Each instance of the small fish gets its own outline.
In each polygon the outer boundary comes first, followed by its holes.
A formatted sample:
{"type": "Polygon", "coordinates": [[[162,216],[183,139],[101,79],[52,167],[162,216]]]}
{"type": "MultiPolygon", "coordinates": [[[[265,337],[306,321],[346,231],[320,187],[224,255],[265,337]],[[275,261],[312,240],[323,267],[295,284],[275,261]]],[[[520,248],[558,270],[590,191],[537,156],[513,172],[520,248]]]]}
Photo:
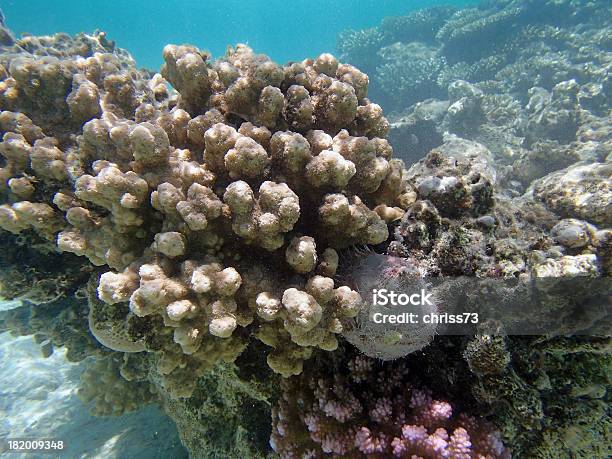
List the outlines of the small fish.
{"type": "Polygon", "coordinates": [[[5,17],[3,12],[1,8],[0,11],[0,25],[3,26],[5,25],[5,17]]]}

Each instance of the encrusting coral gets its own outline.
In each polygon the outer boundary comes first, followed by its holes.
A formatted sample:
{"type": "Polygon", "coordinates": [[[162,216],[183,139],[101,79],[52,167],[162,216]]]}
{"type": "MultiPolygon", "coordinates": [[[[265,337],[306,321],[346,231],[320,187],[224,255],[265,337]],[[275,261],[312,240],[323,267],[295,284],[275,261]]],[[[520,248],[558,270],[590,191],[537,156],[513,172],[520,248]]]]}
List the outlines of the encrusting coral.
{"type": "Polygon", "coordinates": [[[262,350],[263,344],[248,347],[234,364],[221,363],[200,378],[192,395],[187,398],[176,398],[163,391],[159,392],[163,409],[175,422],[184,445],[195,456],[213,457],[217,456],[265,458],[269,456],[270,448],[268,444],[271,430],[270,413],[270,400],[274,399],[278,390],[278,375],[268,370],[262,350]]]}

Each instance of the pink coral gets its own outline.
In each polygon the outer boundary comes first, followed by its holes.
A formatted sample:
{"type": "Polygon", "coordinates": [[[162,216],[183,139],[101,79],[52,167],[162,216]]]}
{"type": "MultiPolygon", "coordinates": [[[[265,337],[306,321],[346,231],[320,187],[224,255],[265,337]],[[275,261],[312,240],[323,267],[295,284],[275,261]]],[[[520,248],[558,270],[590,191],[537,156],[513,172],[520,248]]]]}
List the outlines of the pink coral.
{"type": "Polygon", "coordinates": [[[402,458],[505,459],[510,457],[510,453],[504,446],[493,426],[481,419],[463,414],[455,415],[451,403],[433,398],[429,391],[415,388],[408,382],[406,365],[401,361],[383,363],[363,356],[358,356],[351,359],[343,366],[330,373],[330,366],[323,366],[320,372],[313,370],[310,377],[303,375],[284,381],[282,396],[273,412],[273,430],[270,441],[271,446],[283,459],[324,457],[347,458],[376,458],[391,457],[402,458]]]}

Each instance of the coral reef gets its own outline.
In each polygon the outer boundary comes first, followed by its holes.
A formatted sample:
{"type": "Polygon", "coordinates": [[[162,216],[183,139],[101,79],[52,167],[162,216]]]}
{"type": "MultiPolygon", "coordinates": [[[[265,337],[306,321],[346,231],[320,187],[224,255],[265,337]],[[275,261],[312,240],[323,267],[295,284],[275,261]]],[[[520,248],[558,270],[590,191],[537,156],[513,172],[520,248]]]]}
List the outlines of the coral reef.
{"type": "Polygon", "coordinates": [[[546,207],[562,217],[571,217],[584,219],[603,226],[608,227],[612,225],[612,192],[610,178],[612,171],[612,163],[575,164],[566,169],[550,174],[534,182],[526,194],[533,193],[533,199],[542,202],[546,207]]]}
{"type": "Polygon", "coordinates": [[[444,396],[449,400],[461,401],[464,405],[485,415],[498,427],[505,446],[512,450],[512,457],[550,457],[556,455],[563,457],[607,457],[610,451],[609,432],[610,425],[609,402],[610,338],[523,336],[497,337],[478,335],[473,337],[439,337],[427,349],[426,353],[412,354],[405,359],[409,369],[417,368],[420,384],[434,388],[444,386],[444,396]]]}
{"type": "MultiPolygon", "coordinates": [[[[594,300],[605,310],[608,306],[610,263],[610,124],[610,44],[609,3],[603,2],[492,0],[475,7],[456,11],[433,9],[416,12],[406,17],[387,19],[367,33],[378,38],[365,48],[343,46],[351,35],[341,34],[338,46],[342,59],[366,69],[371,79],[370,94],[391,114],[389,139],[397,156],[410,166],[404,176],[415,197],[400,220],[393,223],[393,238],[385,253],[406,260],[412,270],[434,277],[444,304],[474,305],[483,298],[508,310],[528,297],[524,285],[535,285],[541,300],[530,315],[532,321],[546,317],[551,336],[530,337],[490,335],[495,326],[470,339],[437,336],[420,356],[418,351],[405,357],[410,368],[418,368],[426,386],[446,381],[452,387],[445,397],[478,406],[501,430],[503,441],[516,457],[608,457],[610,414],[604,407],[609,399],[609,339],[595,336],[556,337],[555,333],[568,334],[592,322],[604,325],[597,334],[610,336],[607,316],[568,319],[554,315],[565,305],[576,304],[597,290],[605,296],[594,300]],[[433,60],[441,63],[423,81],[416,67],[433,60]],[[420,18],[431,18],[431,29],[423,33],[420,18]],[[458,275],[492,282],[454,280],[458,275]],[[577,279],[570,289],[562,287],[564,279],[577,279]],[[515,278],[513,289],[498,287],[515,278]],[[383,72],[391,65],[399,71],[395,74],[383,72]],[[586,385],[580,374],[595,383],[586,385]]],[[[371,347],[360,346],[360,350],[374,354],[371,347]]]]}
{"type": "Polygon", "coordinates": [[[22,336],[31,334],[40,345],[43,356],[50,356],[54,351],[55,347],[66,347],[66,357],[69,361],[78,362],[90,356],[98,356],[102,357],[109,354],[110,350],[94,339],[88,326],[88,309],[84,294],[77,297],[65,298],[41,304],[35,304],[25,300],[18,307],[0,312],[0,330],[9,331],[13,334],[22,336]]]}
{"type": "Polygon", "coordinates": [[[92,359],[83,377],[80,395],[98,415],[116,415],[149,403],[159,403],[176,422],[183,442],[194,457],[268,457],[275,451],[283,457],[460,457],[609,457],[609,337],[559,336],[585,330],[610,331],[604,306],[568,325],[564,308],[580,310],[580,297],[597,301],[609,294],[612,253],[610,92],[607,2],[491,0],[469,9],[435,8],[384,20],[378,28],[343,33],[339,41],[340,61],[329,53],[282,66],[240,44],[218,59],[190,45],[166,45],[160,74],[137,69],[132,58],[101,33],[39,37],[0,33],[0,296],[23,303],[0,314],[0,330],[34,335],[45,356],[64,345],[70,360],[92,359]],[[483,324],[468,336],[438,336],[441,328],[372,327],[370,290],[429,287],[435,278],[435,304],[427,312],[450,306],[481,307],[487,300],[502,311],[525,299],[527,284],[539,289],[531,319],[550,319],[550,332],[542,337],[504,336],[503,324],[483,324]],[[396,112],[390,123],[370,97],[396,112]]]}
{"type": "Polygon", "coordinates": [[[271,431],[270,414],[270,401],[276,397],[278,386],[275,374],[267,370],[263,350],[255,346],[248,348],[235,364],[221,363],[198,380],[196,389],[191,397],[177,399],[157,386],[165,412],[176,422],[183,443],[194,456],[217,457],[235,457],[262,458],[269,457],[269,439],[271,431]]]}
{"type": "Polygon", "coordinates": [[[5,300],[26,300],[31,303],[36,304],[50,303],[73,295],[89,277],[90,269],[83,267],[82,262],[77,257],[63,256],[47,249],[44,241],[31,234],[29,238],[3,233],[0,237],[0,297],[5,300]],[[58,265],[62,265],[63,269],[58,271],[58,265]]]}
{"type": "Polygon", "coordinates": [[[413,104],[429,97],[444,98],[449,83],[461,79],[515,92],[525,92],[534,85],[550,91],[557,83],[573,79],[586,86],[582,92],[586,99],[603,101],[607,81],[605,69],[609,64],[609,44],[603,37],[610,34],[605,19],[610,13],[610,5],[604,1],[591,2],[511,0],[483,1],[477,7],[458,9],[435,7],[415,11],[404,17],[385,18],[379,26],[367,30],[347,31],[339,35],[337,47],[341,58],[359,67],[371,76],[371,95],[388,110],[400,111],[413,104]]]}

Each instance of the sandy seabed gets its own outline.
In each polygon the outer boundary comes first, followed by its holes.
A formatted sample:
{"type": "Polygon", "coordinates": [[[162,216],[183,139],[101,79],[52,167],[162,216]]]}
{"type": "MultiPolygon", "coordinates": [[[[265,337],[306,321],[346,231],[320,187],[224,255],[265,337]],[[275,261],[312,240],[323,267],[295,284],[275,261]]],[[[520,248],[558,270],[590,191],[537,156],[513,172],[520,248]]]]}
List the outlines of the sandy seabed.
{"type": "Polygon", "coordinates": [[[169,458],[187,458],[187,453],[180,443],[176,428],[171,420],[156,406],[149,406],[139,411],[118,417],[100,418],[89,415],[86,407],[76,396],[79,378],[84,368],[83,363],[72,363],[65,360],[65,349],[56,349],[51,357],[43,358],[38,346],[31,337],[14,337],[7,333],[0,333],[0,438],[25,438],[29,439],[50,438],[65,440],[66,448],[61,454],[14,454],[0,451],[1,457],[14,458],[23,457],[28,459],[57,457],[66,458],[169,458]]]}

